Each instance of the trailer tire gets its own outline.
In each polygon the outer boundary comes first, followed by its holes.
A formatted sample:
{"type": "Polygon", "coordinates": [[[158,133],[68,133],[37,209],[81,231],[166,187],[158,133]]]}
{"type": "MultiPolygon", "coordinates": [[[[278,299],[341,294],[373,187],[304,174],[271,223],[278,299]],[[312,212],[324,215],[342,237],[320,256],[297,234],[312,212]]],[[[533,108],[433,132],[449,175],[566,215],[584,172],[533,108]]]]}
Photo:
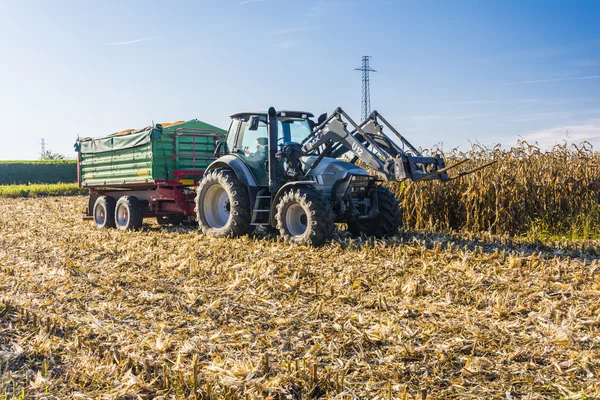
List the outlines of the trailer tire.
{"type": "Polygon", "coordinates": [[[92,214],[96,228],[100,229],[113,228],[115,227],[115,218],[114,220],[116,202],[114,198],[109,196],[100,196],[95,199],[92,214]]]}
{"type": "Polygon", "coordinates": [[[399,202],[388,188],[377,185],[377,192],[379,203],[379,216],[375,218],[368,220],[351,221],[347,223],[349,232],[356,237],[362,234],[378,238],[389,237],[396,235],[402,222],[401,213],[399,206],[399,202]]]}
{"type": "Polygon", "coordinates": [[[324,199],[321,191],[311,187],[302,187],[297,189],[291,188],[283,194],[277,205],[276,219],[279,232],[285,241],[297,244],[309,244],[315,246],[320,246],[332,239],[335,229],[334,218],[330,203],[324,199]]]}
{"type": "Polygon", "coordinates": [[[233,171],[222,169],[217,169],[209,172],[204,176],[197,190],[196,203],[197,220],[199,227],[205,235],[216,237],[236,237],[250,233],[254,228],[251,224],[251,214],[249,197],[247,187],[241,183],[233,171]]]}
{"type": "Polygon", "coordinates": [[[114,216],[116,227],[120,230],[138,230],[142,227],[143,217],[143,212],[141,204],[138,198],[134,196],[122,196],[117,202],[115,208],[114,216]]]}

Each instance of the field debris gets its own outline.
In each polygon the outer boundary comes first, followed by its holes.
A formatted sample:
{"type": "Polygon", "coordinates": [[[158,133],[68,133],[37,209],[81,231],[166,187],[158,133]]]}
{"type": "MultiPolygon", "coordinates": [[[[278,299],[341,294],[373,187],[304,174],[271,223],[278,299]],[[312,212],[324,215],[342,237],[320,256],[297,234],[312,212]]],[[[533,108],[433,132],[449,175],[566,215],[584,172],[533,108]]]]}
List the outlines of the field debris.
{"type": "Polygon", "coordinates": [[[387,241],[350,240],[341,233],[339,240],[320,248],[293,246],[269,236],[211,239],[188,227],[160,227],[152,222],[132,233],[95,229],[78,214],[87,201],[83,196],[0,200],[0,398],[83,398],[298,399],[303,398],[356,399],[495,398],[500,399],[599,398],[600,390],[600,241],[534,243],[490,235],[405,233],[387,241]]]}

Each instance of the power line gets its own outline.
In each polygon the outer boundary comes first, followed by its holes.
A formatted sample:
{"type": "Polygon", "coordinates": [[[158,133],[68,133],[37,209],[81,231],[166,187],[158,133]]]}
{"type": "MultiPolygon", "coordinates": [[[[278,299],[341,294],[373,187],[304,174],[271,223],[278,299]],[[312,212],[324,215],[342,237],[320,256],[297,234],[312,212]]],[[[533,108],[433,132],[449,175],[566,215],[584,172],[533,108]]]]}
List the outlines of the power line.
{"type": "Polygon", "coordinates": [[[366,120],[369,116],[371,112],[370,93],[370,83],[369,72],[378,72],[370,67],[369,62],[371,56],[362,56],[362,67],[354,69],[362,72],[362,96],[361,107],[362,121],[366,120]]]}

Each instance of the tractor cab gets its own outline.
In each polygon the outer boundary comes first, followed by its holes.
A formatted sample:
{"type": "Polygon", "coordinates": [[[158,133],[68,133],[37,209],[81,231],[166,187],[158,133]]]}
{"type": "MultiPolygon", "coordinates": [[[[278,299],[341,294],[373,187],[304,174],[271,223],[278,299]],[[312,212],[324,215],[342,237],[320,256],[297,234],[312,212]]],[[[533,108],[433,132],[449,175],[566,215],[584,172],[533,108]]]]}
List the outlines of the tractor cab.
{"type": "MultiPolygon", "coordinates": [[[[227,143],[230,153],[240,158],[249,168],[260,186],[269,186],[268,175],[269,145],[269,132],[267,112],[241,112],[231,115],[232,120],[227,137],[227,143]]],[[[278,154],[286,146],[299,145],[304,139],[310,135],[315,124],[310,118],[315,117],[311,113],[300,111],[278,111],[276,115],[276,128],[277,134],[276,141],[278,154]]]]}

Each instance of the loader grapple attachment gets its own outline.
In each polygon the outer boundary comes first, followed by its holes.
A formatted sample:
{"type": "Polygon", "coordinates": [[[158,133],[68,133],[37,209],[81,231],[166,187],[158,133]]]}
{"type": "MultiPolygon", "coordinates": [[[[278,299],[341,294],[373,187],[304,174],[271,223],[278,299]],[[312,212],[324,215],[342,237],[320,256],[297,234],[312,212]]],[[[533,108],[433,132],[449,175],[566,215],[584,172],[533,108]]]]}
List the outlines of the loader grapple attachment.
{"type": "Polygon", "coordinates": [[[494,163],[492,162],[450,177],[447,172],[470,160],[462,160],[450,166],[446,166],[445,161],[439,154],[432,156],[424,156],[419,151],[376,111],[371,114],[369,118],[358,125],[339,107],[333,114],[313,130],[312,134],[307,137],[302,143],[304,152],[308,154],[317,154],[328,157],[337,158],[351,152],[354,156],[350,162],[361,161],[366,164],[384,179],[390,181],[394,180],[401,181],[408,179],[415,181],[439,180],[445,182],[473,173],[494,163]],[[392,132],[395,139],[384,132],[384,128],[392,132]]]}

